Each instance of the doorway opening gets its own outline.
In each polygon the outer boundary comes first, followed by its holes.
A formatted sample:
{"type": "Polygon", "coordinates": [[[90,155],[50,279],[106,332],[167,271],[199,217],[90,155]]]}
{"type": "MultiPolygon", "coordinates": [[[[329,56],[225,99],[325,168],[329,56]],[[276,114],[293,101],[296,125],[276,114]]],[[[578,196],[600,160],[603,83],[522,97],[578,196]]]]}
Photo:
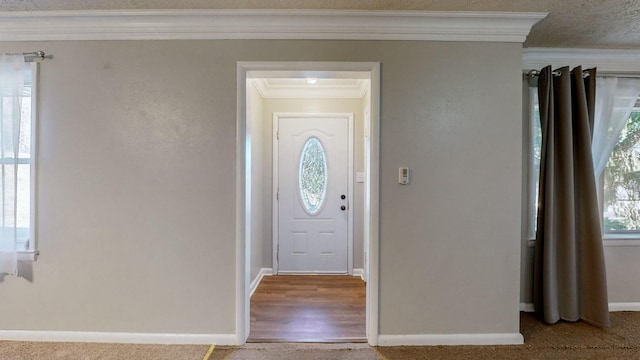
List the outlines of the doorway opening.
{"type": "MultiPolygon", "coordinates": [[[[379,141],[379,63],[242,62],[238,64],[237,193],[237,254],[236,329],[238,345],[247,341],[250,329],[250,296],[265,275],[288,273],[305,273],[358,275],[366,282],[365,336],[369,344],[377,346],[378,328],[378,235],[379,141]],[[350,146],[356,150],[349,152],[350,167],[345,176],[345,188],[329,191],[316,183],[304,193],[299,189],[289,192],[309,198],[299,204],[302,210],[294,210],[312,220],[326,203],[327,209],[336,207],[335,217],[345,217],[349,241],[338,246],[345,251],[335,253],[332,247],[320,249],[316,267],[305,267],[306,262],[296,263],[288,272],[281,257],[285,237],[279,231],[283,210],[278,208],[278,201],[282,191],[272,163],[278,161],[273,150],[279,135],[280,120],[295,118],[297,124],[310,119],[316,122],[341,116],[353,123],[349,138],[350,146]],[[322,268],[327,255],[346,256],[345,264],[322,268]],[[332,198],[324,201],[319,194],[332,198]]],[[[318,157],[322,159],[324,147],[330,148],[331,137],[322,138],[328,129],[303,129],[309,134],[291,143],[307,152],[286,161],[295,164],[293,173],[300,172],[298,168],[308,158],[318,157]]],[[[306,243],[305,237],[298,232],[289,248],[306,243]]],[[[319,234],[329,240],[330,232],[323,230],[319,234]]],[[[297,250],[297,255],[311,255],[297,250]]]]}

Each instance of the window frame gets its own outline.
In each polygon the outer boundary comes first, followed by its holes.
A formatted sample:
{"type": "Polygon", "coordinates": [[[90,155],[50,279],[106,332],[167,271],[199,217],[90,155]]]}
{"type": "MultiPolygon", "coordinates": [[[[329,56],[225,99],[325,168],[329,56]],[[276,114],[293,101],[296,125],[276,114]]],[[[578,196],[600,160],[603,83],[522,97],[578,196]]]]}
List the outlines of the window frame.
{"type": "Polygon", "coordinates": [[[37,170],[38,156],[38,139],[39,113],[38,109],[39,97],[39,62],[33,60],[30,64],[31,72],[31,154],[30,173],[31,177],[30,202],[30,210],[31,214],[30,225],[30,235],[28,244],[25,249],[25,255],[30,255],[31,259],[35,260],[38,254],[37,245],[37,184],[38,174],[37,170]]]}
{"type": "MultiPolygon", "coordinates": [[[[527,206],[526,210],[527,214],[526,235],[529,247],[535,246],[535,234],[537,218],[537,200],[536,193],[539,181],[536,177],[534,150],[535,145],[534,140],[536,118],[535,113],[538,103],[537,85],[528,84],[529,95],[527,119],[527,131],[526,135],[527,139],[527,190],[527,206]]],[[[640,246],[640,230],[620,230],[608,231],[602,226],[601,231],[602,239],[610,246],[640,246]]],[[[604,224],[604,172],[603,172],[598,190],[599,210],[600,214],[601,224],[604,224]]],[[[640,96],[633,110],[640,109],[640,96]]]]}
{"type": "Polygon", "coordinates": [[[526,231],[528,241],[534,241],[536,237],[537,215],[537,197],[538,185],[539,179],[535,176],[540,173],[535,168],[536,162],[534,158],[535,152],[535,146],[534,139],[536,127],[535,121],[537,120],[535,114],[538,110],[538,101],[537,86],[528,85],[529,97],[528,105],[527,122],[527,191],[527,225],[526,231]]]}
{"type": "Polygon", "coordinates": [[[18,242],[18,248],[17,252],[19,261],[35,261],[39,253],[37,246],[37,176],[38,150],[37,152],[39,116],[38,109],[39,79],[39,61],[27,61],[26,69],[30,72],[29,82],[25,82],[31,87],[31,96],[30,123],[31,127],[30,142],[30,155],[28,164],[30,168],[30,208],[29,235],[27,240],[18,242]]]}
{"type": "MultiPolygon", "coordinates": [[[[607,230],[603,225],[602,230],[603,239],[608,240],[622,240],[626,239],[631,240],[640,240],[640,230],[607,230]]],[[[601,217],[602,224],[604,224],[604,218],[605,196],[604,192],[605,182],[605,176],[606,166],[602,173],[600,176],[601,178],[599,192],[599,201],[601,217]]],[[[635,106],[633,107],[632,112],[640,112],[640,96],[636,102],[635,106]]]]}

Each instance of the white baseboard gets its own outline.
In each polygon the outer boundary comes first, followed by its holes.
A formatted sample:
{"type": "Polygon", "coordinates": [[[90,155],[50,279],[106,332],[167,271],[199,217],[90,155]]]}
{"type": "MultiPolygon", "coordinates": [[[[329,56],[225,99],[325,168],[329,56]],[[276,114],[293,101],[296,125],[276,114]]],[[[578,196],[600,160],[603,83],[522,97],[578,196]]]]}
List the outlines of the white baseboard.
{"type": "Polygon", "coordinates": [[[269,276],[273,275],[273,269],[271,268],[262,268],[254,279],[251,281],[250,286],[250,296],[252,296],[257,288],[261,281],[264,276],[269,276]]]}
{"type": "Polygon", "coordinates": [[[534,305],[533,303],[520,303],[520,311],[523,312],[535,312],[534,305]]]}
{"type": "MultiPolygon", "coordinates": [[[[609,303],[609,312],[624,311],[640,311],[640,302],[615,302],[609,303]]],[[[534,304],[530,303],[520,303],[520,311],[527,312],[535,312],[534,304]]]]}
{"type": "Polygon", "coordinates": [[[353,271],[353,276],[358,276],[364,281],[366,281],[364,275],[364,269],[360,268],[354,268],[353,271]]]}
{"type": "Polygon", "coordinates": [[[517,345],[524,344],[524,337],[519,333],[495,333],[491,334],[428,334],[406,335],[380,335],[378,338],[378,346],[426,346],[449,345],[517,345]]]}
{"type": "Polygon", "coordinates": [[[0,330],[0,340],[9,341],[26,341],[49,342],[81,342],[104,343],[121,343],[144,344],[194,344],[209,345],[213,344],[218,345],[238,345],[236,334],[172,334],[150,333],[103,332],[58,331],[34,331],[12,330],[0,330]]]}
{"type": "Polygon", "coordinates": [[[621,311],[640,311],[640,302],[619,302],[617,303],[609,303],[609,310],[610,312],[621,311]]]}

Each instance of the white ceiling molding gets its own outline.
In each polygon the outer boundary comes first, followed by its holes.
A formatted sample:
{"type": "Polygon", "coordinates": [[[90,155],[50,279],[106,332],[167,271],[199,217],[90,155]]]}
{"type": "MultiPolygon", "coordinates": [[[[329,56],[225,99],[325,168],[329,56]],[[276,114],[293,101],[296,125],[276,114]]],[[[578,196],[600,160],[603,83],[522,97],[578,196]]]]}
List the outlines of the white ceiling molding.
{"type": "Polygon", "coordinates": [[[94,40],[197,39],[310,39],[355,40],[421,40],[444,41],[524,42],[533,25],[545,17],[547,13],[523,12],[447,12],[328,10],[93,10],[89,11],[58,11],[0,12],[0,41],[94,40]]]}
{"type": "Polygon", "coordinates": [[[319,79],[315,79],[316,83],[309,84],[306,78],[257,78],[252,80],[255,87],[263,98],[281,98],[327,99],[342,98],[361,99],[366,95],[369,85],[369,79],[339,79],[335,78],[319,79]]]}
{"type": "Polygon", "coordinates": [[[555,68],[565,66],[576,66],[580,65],[584,68],[596,67],[599,74],[613,73],[616,74],[640,74],[640,50],[634,50],[591,49],[572,49],[550,48],[525,48],[523,51],[523,70],[540,69],[550,64],[555,68]]]}

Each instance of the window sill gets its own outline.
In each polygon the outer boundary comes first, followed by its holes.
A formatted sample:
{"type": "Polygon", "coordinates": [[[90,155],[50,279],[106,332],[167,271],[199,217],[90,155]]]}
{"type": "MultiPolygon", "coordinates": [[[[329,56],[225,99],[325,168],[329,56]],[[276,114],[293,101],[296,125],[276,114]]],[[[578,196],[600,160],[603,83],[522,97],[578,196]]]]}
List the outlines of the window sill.
{"type": "MultiPolygon", "coordinates": [[[[636,233],[632,234],[607,234],[603,235],[603,247],[616,247],[620,246],[633,247],[640,247],[640,234],[636,233]]],[[[535,248],[536,239],[527,239],[527,248],[535,248]]]]}
{"type": "Polygon", "coordinates": [[[605,246],[640,246],[640,233],[632,233],[628,234],[603,234],[603,241],[605,246]]]}
{"type": "Polygon", "coordinates": [[[25,250],[21,251],[18,251],[18,261],[32,261],[30,262],[36,261],[38,256],[39,256],[39,251],[37,250],[25,250]]]}

